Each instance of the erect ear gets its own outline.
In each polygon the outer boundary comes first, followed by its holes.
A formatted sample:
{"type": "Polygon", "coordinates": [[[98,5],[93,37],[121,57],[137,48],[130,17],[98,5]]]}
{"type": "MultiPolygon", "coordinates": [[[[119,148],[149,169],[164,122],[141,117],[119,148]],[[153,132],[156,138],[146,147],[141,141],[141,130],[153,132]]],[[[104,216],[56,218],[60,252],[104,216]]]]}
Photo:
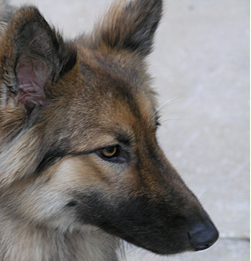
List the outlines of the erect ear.
{"type": "Polygon", "coordinates": [[[105,45],[111,48],[119,50],[124,49],[137,53],[143,56],[143,57],[150,53],[152,46],[154,34],[162,15],[162,0],[133,0],[128,3],[126,1],[122,1],[113,4],[103,20],[96,28],[94,32],[94,42],[98,47],[105,45]]]}
{"type": "Polygon", "coordinates": [[[0,91],[6,95],[6,102],[8,99],[8,95],[12,97],[15,106],[23,106],[25,114],[29,115],[37,105],[43,106],[47,98],[53,91],[50,86],[70,70],[72,69],[76,62],[76,52],[70,44],[64,43],[60,35],[54,32],[34,6],[20,8],[12,17],[7,27],[4,31],[0,43],[0,81],[1,87],[0,91]],[[5,85],[6,91],[2,90],[5,85]]]}

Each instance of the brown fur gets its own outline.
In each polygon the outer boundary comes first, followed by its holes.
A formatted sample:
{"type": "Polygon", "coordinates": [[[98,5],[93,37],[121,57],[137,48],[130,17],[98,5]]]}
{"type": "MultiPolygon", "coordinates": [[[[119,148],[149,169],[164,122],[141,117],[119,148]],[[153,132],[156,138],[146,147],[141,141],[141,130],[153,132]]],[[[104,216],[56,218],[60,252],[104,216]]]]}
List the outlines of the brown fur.
{"type": "Polygon", "coordinates": [[[199,250],[209,247],[216,241],[218,234],[212,223],[196,198],[185,185],[158,146],[155,135],[158,123],[157,102],[153,91],[150,86],[151,79],[147,72],[144,58],[150,53],[154,34],[162,14],[162,0],[134,0],[128,3],[124,1],[113,4],[106,16],[96,27],[91,35],[83,35],[73,42],[65,42],[55,30],[50,27],[34,6],[26,6],[16,11],[2,2],[0,6],[1,23],[0,28],[0,223],[0,260],[67,260],[108,261],[117,260],[116,250],[119,246],[119,238],[160,254],[170,254],[190,250],[199,250]],[[112,157],[105,157],[105,153],[111,147],[118,152],[112,157]]]}

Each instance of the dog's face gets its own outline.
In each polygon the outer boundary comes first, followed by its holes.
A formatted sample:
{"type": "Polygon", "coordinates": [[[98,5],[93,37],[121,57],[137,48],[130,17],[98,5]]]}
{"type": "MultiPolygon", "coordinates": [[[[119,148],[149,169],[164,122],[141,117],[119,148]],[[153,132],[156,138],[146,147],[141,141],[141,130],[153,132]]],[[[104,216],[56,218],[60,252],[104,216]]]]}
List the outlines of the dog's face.
{"type": "Polygon", "coordinates": [[[15,13],[2,33],[0,41],[1,110],[0,114],[1,140],[2,144],[0,157],[2,201],[7,201],[17,216],[36,224],[66,230],[70,228],[77,229],[84,225],[92,225],[137,245],[161,254],[175,253],[187,250],[200,250],[211,246],[217,239],[218,233],[198,201],[185,185],[161,151],[156,140],[156,131],[159,124],[158,119],[157,104],[154,93],[149,86],[150,78],[147,73],[144,59],[151,49],[153,36],[161,16],[162,1],[142,1],[138,0],[125,4],[118,4],[113,6],[102,23],[96,28],[91,36],[83,36],[75,43],[65,43],[60,36],[51,29],[34,7],[22,8],[15,13]]]}

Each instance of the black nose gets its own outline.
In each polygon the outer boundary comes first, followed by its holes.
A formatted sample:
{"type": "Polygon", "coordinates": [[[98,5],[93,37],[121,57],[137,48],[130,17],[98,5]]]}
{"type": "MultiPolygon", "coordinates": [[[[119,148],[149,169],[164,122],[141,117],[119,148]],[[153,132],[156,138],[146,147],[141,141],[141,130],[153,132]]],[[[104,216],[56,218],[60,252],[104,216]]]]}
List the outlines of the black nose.
{"type": "Polygon", "coordinates": [[[197,222],[192,227],[188,233],[189,240],[192,247],[195,251],[203,250],[208,248],[214,244],[218,238],[219,234],[217,230],[209,218],[206,218],[205,220],[197,222]]]}

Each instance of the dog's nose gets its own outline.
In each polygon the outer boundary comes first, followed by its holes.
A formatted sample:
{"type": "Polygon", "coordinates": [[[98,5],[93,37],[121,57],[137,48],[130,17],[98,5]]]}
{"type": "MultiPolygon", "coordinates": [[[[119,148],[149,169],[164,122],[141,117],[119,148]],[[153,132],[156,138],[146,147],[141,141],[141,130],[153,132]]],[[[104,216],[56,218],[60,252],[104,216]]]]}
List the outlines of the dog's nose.
{"type": "Polygon", "coordinates": [[[207,218],[202,222],[197,222],[191,229],[188,233],[189,240],[192,247],[195,251],[198,251],[206,249],[213,245],[215,243],[219,236],[219,234],[217,230],[209,218],[207,218]]]}

